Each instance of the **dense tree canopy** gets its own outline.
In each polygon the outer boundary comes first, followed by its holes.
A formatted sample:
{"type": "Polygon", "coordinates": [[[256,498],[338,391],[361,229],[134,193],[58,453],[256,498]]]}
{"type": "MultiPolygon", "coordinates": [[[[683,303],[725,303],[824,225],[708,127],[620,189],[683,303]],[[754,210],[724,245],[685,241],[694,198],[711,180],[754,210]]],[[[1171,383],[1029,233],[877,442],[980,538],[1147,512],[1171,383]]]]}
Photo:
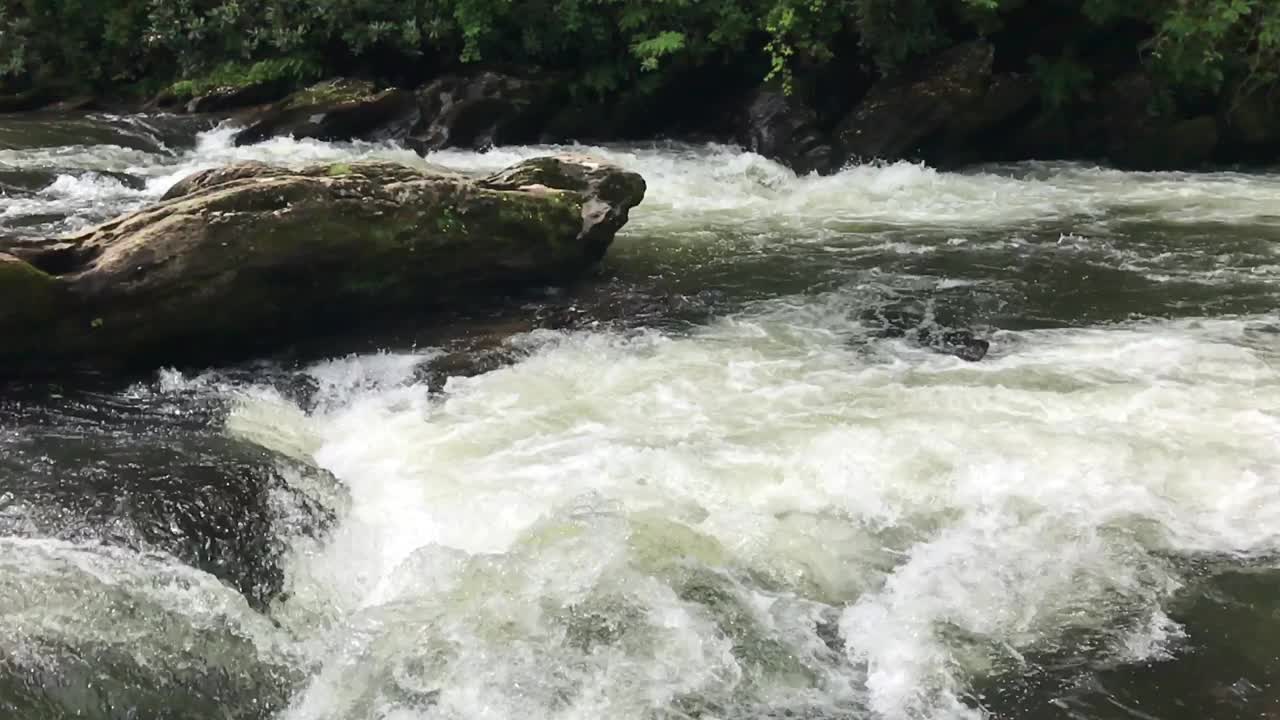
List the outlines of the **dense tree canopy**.
{"type": "Polygon", "coordinates": [[[8,88],[56,87],[60,90],[155,89],[178,80],[199,83],[283,77],[302,81],[330,73],[415,74],[423,78],[438,68],[478,61],[535,65],[567,73],[577,91],[600,94],[663,83],[684,68],[729,65],[789,83],[837,60],[885,73],[916,56],[966,37],[994,37],[1000,60],[1037,74],[1049,104],[1063,104],[1086,92],[1106,57],[1144,63],[1172,95],[1212,94],[1230,83],[1259,88],[1275,85],[1280,64],[1280,3],[1270,0],[6,0],[0,8],[0,77],[8,88]]]}

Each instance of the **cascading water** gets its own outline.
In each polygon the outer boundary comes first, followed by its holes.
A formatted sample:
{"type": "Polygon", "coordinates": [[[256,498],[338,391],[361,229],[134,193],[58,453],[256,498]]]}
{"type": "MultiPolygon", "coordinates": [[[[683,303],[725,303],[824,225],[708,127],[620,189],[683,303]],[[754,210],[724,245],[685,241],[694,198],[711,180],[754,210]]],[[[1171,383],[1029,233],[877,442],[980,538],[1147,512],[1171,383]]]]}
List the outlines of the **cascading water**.
{"type": "MultiPolygon", "coordinates": [[[[1133,174],[1065,164],[1026,164],[949,174],[901,162],[805,179],[754,155],[720,147],[660,145],[587,149],[643,173],[651,187],[593,285],[520,301],[483,322],[504,328],[553,302],[574,322],[518,332],[499,343],[503,363],[451,374],[448,342],[293,363],[276,360],[217,370],[173,372],[121,387],[13,387],[0,396],[0,706],[12,718],[270,718],[280,720],[464,718],[1263,718],[1280,706],[1274,643],[1280,584],[1280,249],[1277,174],[1133,174]],[[971,330],[992,341],[988,358],[973,364],[921,344],[903,326],[971,330]]],[[[23,236],[70,229],[154,199],[187,172],[245,158],[289,163],[369,157],[425,162],[400,147],[280,141],[233,149],[228,129],[211,129],[190,150],[65,142],[0,150],[0,233],[23,236]]],[[[439,152],[426,161],[466,170],[495,169],[548,148],[508,148],[485,153],[439,152]]]]}

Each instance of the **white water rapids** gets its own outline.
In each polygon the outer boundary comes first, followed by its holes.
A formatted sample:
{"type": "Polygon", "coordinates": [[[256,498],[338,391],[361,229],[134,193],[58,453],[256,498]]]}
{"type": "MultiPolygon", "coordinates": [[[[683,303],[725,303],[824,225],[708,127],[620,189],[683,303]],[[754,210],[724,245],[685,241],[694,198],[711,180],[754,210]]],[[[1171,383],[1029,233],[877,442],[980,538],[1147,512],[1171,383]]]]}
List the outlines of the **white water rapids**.
{"type": "MultiPolygon", "coordinates": [[[[1203,640],[1175,617],[1204,562],[1271,571],[1280,552],[1280,318],[1267,304],[1280,288],[1280,175],[1132,174],[1073,165],[1029,165],[950,174],[911,164],[856,167],[829,178],[801,178],[755,155],[717,146],[590,149],[645,175],[650,193],[618,240],[610,263],[643,268],[672,286],[715,281],[747,287],[738,305],[686,331],[640,327],[522,333],[508,341],[516,362],[430,392],[416,371],[440,353],[431,347],[331,359],[301,370],[320,390],[304,407],[265,383],[171,372],[136,393],[213,396],[228,404],[222,431],[330,471],[340,485],[300,488],[334,506],[336,523],[319,537],[294,536],[282,508],[285,590],[263,617],[210,577],[156,557],[130,562],[122,552],[55,540],[0,538],[0,641],[40,653],[39,641],[89,634],[148,665],[155,644],[218,645],[216,662],[232,666],[247,652],[298,674],[278,720],[880,718],[985,718],[991,689],[1041,674],[1064,656],[1111,668],[1175,662],[1203,640]],[[976,364],[870,331],[864,305],[906,292],[987,293],[987,328],[992,354],[976,364]],[[1078,278],[1061,279],[1054,269],[1073,262],[1132,278],[1060,306],[1078,278]],[[149,612],[161,625],[117,626],[120,610],[65,594],[88,578],[107,587],[99,595],[149,612]],[[1015,265],[1041,258],[1009,275],[985,274],[988,263],[1015,265]],[[1129,293],[1141,292],[1162,312],[1144,313],[1129,293]]],[[[73,214],[47,227],[77,226],[151,200],[187,172],[244,158],[289,163],[375,157],[422,163],[402,148],[277,140],[236,150],[223,129],[202,134],[196,149],[168,157],[104,145],[0,152],[0,168],[77,168],[0,207],[0,217],[73,214]],[[136,188],[106,172],[146,178],[136,188]]],[[[435,153],[428,161],[467,170],[496,169],[547,148],[435,153]]]]}

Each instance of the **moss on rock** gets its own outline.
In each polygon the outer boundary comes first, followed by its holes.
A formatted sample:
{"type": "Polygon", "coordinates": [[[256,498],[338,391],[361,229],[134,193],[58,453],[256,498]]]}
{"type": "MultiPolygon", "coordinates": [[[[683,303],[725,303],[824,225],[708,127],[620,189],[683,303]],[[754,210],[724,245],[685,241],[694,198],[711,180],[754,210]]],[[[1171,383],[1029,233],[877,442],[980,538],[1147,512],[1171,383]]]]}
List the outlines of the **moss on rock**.
{"type": "Polygon", "coordinates": [[[379,93],[378,87],[371,82],[344,78],[339,78],[312,85],[291,95],[282,102],[281,109],[288,110],[303,109],[323,105],[334,105],[367,101],[379,93]]]}
{"type": "Polygon", "coordinates": [[[0,346],[0,367],[79,364],[165,364],[195,356],[259,351],[308,332],[331,332],[334,324],[372,311],[440,306],[474,294],[570,279],[597,262],[631,207],[644,197],[640,177],[597,161],[566,157],[482,179],[382,162],[334,163],[293,170],[250,163],[202,172],[177,184],[161,203],[64,241],[82,259],[73,272],[54,278],[13,257],[0,264],[0,306],[10,309],[8,318],[0,311],[0,328],[15,328],[15,316],[34,329],[29,346],[0,346]],[[46,334],[27,308],[49,308],[57,292],[65,292],[70,300],[46,334]],[[632,188],[622,198],[603,197],[600,189],[632,188]]]}
{"type": "Polygon", "coordinates": [[[30,325],[47,319],[52,313],[58,291],[56,279],[26,262],[8,254],[0,253],[0,328],[30,325]]]}

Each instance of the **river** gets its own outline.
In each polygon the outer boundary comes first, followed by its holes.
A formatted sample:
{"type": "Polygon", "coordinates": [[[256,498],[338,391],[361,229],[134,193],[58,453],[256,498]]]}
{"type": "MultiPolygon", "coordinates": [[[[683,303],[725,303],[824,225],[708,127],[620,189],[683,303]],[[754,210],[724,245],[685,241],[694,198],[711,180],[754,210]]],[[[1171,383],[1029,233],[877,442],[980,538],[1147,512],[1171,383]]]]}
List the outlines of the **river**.
{"type": "MultiPolygon", "coordinates": [[[[800,177],[763,158],[722,146],[654,144],[586,149],[643,174],[650,189],[593,280],[465,311],[442,325],[385,317],[321,345],[228,368],[171,368],[143,377],[4,384],[0,401],[0,716],[18,718],[355,720],[472,719],[654,720],[1035,718],[1280,718],[1280,173],[1136,174],[1072,164],[1025,163],[946,173],[909,163],[853,167],[830,178],[800,177]],[[991,342],[986,358],[970,363],[920,339],[921,326],[933,336],[959,329],[991,342]]],[[[186,173],[247,158],[287,164],[369,158],[425,162],[396,146],[280,140],[234,149],[230,129],[170,118],[103,117],[0,121],[0,236],[51,236],[148,204],[186,173]]],[[[428,161],[463,170],[492,170],[551,148],[503,148],[486,153],[436,152],[428,161]]]]}

